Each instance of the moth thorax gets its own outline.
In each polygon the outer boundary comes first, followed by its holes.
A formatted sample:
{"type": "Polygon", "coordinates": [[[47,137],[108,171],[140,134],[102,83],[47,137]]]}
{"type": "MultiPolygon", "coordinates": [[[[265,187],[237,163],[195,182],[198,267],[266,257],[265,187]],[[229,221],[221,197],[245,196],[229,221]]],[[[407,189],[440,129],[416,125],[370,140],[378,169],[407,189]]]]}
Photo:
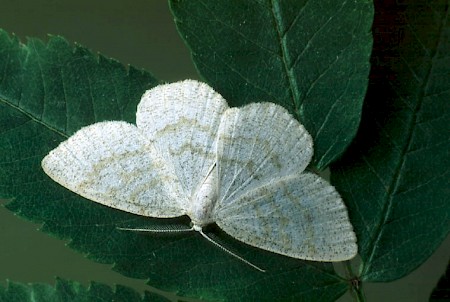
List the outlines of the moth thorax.
{"type": "Polygon", "coordinates": [[[191,219],[193,224],[201,227],[214,222],[212,215],[213,209],[217,200],[218,194],[216,173],[213,173],[216,171],[211,171],[204,181],[199,187],[194,196],[192,201],[190,210],[188,214],[191,219]]]}

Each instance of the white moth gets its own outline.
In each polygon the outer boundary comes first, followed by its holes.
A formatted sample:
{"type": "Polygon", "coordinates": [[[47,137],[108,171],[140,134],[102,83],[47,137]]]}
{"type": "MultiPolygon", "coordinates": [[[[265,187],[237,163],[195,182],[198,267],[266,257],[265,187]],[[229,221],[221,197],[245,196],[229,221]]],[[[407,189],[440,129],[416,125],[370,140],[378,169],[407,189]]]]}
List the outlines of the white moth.
{"type": "MultiPolygon", "coordinates": [[[[137,108],[136,126],[122,121],[99,122],[81,129],[49,153],[42,161],[43,170],[55,181],[83,197],[107,206],[143,216],[165,218],[188,215],[192,222],[192,228],[211,241],[202,230],[204,226],[214,223],[231,236],[249,245],[294,258],[317,261],[341,261],[353,258],[357,252],[356,238],[344,204],[336,190],[324,180],[314,174],[304,171],[313,154],[312,138],[305,129],[282,107],[272,103],[253,103],[240,108],[229,108],[225,100],[206,84],[191,80],[157,86],[144,94],[137,108]]],[[[259,269],[247,261],[234,254],[233,255],[259,269]]]]}

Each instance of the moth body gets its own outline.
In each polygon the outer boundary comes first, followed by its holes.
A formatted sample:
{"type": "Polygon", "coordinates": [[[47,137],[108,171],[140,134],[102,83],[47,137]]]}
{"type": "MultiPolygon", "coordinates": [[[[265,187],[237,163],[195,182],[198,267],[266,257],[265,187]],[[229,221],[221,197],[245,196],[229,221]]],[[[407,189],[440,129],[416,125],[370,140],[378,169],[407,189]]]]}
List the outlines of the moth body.
{"type": "Polygon", "coordinates": [[[190,204],[190,208],[187,214],[191,219],[193,225],[194,231],[198,227],[203,227],[214,222],[213,214],[213,210],[218,198],[217,172],[215,164],[211,167],[209,172],[193,196],[193,199],[190,204]]]}

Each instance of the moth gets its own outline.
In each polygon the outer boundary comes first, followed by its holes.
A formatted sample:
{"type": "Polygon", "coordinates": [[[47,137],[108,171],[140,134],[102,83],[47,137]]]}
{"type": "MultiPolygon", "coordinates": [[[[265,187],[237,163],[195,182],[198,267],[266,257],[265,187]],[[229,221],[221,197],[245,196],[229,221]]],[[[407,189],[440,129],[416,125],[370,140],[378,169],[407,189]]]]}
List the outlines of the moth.
{"type": "MultiPolygon", "coordinates": [[[[214,223],[234,238],[254,247],[295,258],[316,261],[343,261],[353,258],[357,252],[356,238],[344,204],[334,187],[318,176],[305,170],[313,155],[313,141],[306,129],[281,106],[267,102],[249,104],[240,108],[229,108],[225,99],[206,84],[192,80],[157,86],[144,94],[137,108],[136,125],[121,121],[99,122],[81,129],[49,153],[42,161],[42,168],[52,179],[68,189],[86,198],[104,205],[142,216],[165,218],[189,215],[192,227],[187,230],[196,231],[215,244],[202,230],[206,225],[214,223]]],[[[249,265],[262,270],[239,256],[223,248],[249,265]]]]}

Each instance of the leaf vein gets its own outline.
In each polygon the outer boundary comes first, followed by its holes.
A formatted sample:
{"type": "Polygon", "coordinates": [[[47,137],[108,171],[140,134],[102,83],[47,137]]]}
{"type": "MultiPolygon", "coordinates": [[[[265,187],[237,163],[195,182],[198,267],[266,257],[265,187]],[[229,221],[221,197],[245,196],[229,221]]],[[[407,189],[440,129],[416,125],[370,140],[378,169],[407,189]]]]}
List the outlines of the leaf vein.
{"type": "Polygon", "coordinates": [[[282,35],[283,40],[292,28],[293,28],[300,18],[300,17],[307,6],[310,2],[311,1],[307,0],[304,4],[303,6],[298,12],[291,23],[287,26],[286,27],[283,34],[282,35]]]}
{"type": "Polygon", "coordinates": [[[330,23],[343,8],[347,2],[348,1],[346,1],[342,3],[341,7],[337,10],[335,14],[329,17],[327,21],[322,24],[318,30],[314,32],[312,36],[309,38],[307,43],[300,53],[297,56],[289,67],[289,69],[292,69],[298,62],[303,56],[305,52],[309,49],[313,41],[317,35],[318,34],[330,23]]]}
{"type": "Polygon", "coordinates": [[[229,29],[234,32],[243,39],[243,40],[248,42],[269,53],[273,54],[278,55],[278,54],[271,50],[250,39],[243,34],[243,33],[236,29],[232,26],[224,21],[216,15],[213,12],[208,6],[205,2],[201,1],[199,3],[203,5],[203,8],[211,14],[215,19],[217,21],[225,27],[229,29]]]}
{"type": "Polygon", "coordinates": [[[382,229],[389,219],[392,213],[394,207],[393,202],[393,196],[400,185],[400,176],[406,162],[406,156],[405,156],[410,149],[413,143],[413,136],[418,117],[418,113],[422,108],[425,93],[430,77],[433,64],[437,56],[439,47],[443,39],[445,32],[444,28],[446,20],[448,19],[449,9],[447,5],[445,16],[442,17],[438,32],[438,37],[434,48],[435,50],[431,57],[431,61],[426,74],[422,83],[418,94],[417,101],[412,112],[413,118],[409,121],[409,126],[406,132],[406,141],[400,157],[400,160],[391,179],[392,185],[387,188],[389,188],[383,200],[379,200],[384,204],[380,221],[376,230],[375,229],[376,238],[369,243],[369,247],[368,249],[370,252],[362,272],[363,275],[370,271],[370,267],[376,254],[377,248],[382,237],[382,229]]]}
{"type": "MultiPolygon", "coordinates": [[[[220,63],[224,64],[227,68],[228,66],[229,70],[233,72],[245,81],[245,82],[254,87],[254,88],[263,92],[271,97],[276,100],[277,98],[272,92],[265,89],[256,84],[252,81],[246,77],[240,72],[238,70],[231,66],[219,56],[216,57],[222,62],[220,63]]],[[[201,64],[207,68],[211,70],[214,70],[207,65],[201,62],[197,62],[197,64],[201,64]]],[[[195,35],[193,34],[192,34],[193,36],[195,35]]]]}

